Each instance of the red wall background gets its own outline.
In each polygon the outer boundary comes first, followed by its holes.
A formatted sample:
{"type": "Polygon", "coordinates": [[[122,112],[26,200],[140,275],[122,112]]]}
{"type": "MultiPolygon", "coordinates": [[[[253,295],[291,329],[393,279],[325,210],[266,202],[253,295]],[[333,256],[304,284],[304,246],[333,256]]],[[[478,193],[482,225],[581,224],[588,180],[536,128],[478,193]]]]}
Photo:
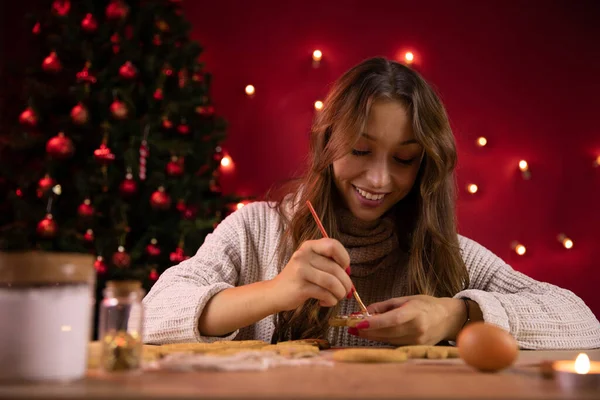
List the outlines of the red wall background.
{"type": "Polygon", "coordinates": [[[459,148],[458,186],[460,232],[480,242],[518,270],[535,278],[573,290],[600,316],[600,273],[598,261],[600,257],[600,168],[594,166],[594,159],[600,155],[599,101],[600,85],[600,23],[600,4],[596,1],[419,1],[250,1],[183,1],[187,18],[193,23],[193,36],[206,48],[202,58],[214,76],[213,97],[217,110],[230,122],[229,137],[224,147],[235,163],[235,169],[223,177],[224,190],[259,196],[274,183],[300,169],[309,144],[307,140],[315,100],[322,99],[330,83],[347,69],[367,57],[380,55],[395,59],[409,49],[417,56],[414,66],[438,91],[448,110],[459,148]],[[533,178],[524,181],[517,165],[520,159],[528,160],[533,178]],[[566,250],[556,238],[562,232],[574,241],[574,248],[566,250]],[[320,49],[324,55],[319,68],[312,68],[312,50],[320,49]],[[527,253],[519,257],[510,247],[515,240],[525,244],[527,253]],[[479,192],[472,196],[464,190],[467,182],[479,185],[479,192]],[[243,92],[247,83],[256,86],[256,95],[251,99],[243,92]],[[474,144],[478,136],[486,136],[489,145],[481,149],[474,144]]]}

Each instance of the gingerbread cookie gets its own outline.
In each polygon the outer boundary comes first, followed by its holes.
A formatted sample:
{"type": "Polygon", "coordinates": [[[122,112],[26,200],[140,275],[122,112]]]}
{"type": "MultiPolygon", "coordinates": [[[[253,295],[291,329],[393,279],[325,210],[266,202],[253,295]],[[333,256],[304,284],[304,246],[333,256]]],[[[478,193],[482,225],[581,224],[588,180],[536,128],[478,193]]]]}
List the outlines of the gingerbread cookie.
{"type": "Polygon", "coordinates": [[[364,320],[367,316],[361,313],[354,313],[356,314],[345,315],[341,315],[330,318],[328,322],[330,326],[335,327],[355,327],[359,323],[364,320]]]}
{"type": "Polygon", "coordinates": [[[459,358],[458,351],[457,347],[447,346],[416,345],[412,345],[408,346],[402,346],[397,348],[396,351],[398,351],[406,353],[408,358],[413,359],[436,359],[459,358]]]}
{"type": "Polygon", "coordinates": [[[317,347],[321,350],[325,350],[330,348],[330,344],[328,340],[324,339],[300,339],[298,340],[293,340],[281,342],[278,342],[277,345],[311,345],[317,347]]]}
{"type": "Polygon", "coordinates": [[[345,349],[336,351],[333,355],[334,360],[340,362],[372,363],[397,363],[406,361],[408,358],[407,353],[395,350],[396,349],[373,349],[362,348],[358,349],[345,349]]]}

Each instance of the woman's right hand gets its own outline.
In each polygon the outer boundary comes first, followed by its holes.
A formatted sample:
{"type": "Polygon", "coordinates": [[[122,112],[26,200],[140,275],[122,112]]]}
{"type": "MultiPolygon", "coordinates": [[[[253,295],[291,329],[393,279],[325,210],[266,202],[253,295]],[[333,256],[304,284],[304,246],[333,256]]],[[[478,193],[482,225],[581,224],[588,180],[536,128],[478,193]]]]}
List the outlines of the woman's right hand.
{"type": "Polygon", "coordinates": [[[345,297],[350,295],[353,285],[349,276],[350,270],[350,258],[347,251],[338,240],[327,238],[316,240],[305,241],[292,256],[290,260],[279,275],[272,280],[273,286],[273,293],[280,311],[294,310],[310,298],[319,299],[319,304],[324,307],[332,307],[345,297]]]}

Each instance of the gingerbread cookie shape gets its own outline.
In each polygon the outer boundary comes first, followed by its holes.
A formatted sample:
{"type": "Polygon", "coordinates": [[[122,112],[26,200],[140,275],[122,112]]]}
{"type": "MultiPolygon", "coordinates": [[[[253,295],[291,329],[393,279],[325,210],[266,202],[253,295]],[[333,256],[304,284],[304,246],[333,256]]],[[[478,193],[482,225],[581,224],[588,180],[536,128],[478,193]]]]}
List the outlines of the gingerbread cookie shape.
{"type": "Polygon", "coordinates": [[[398,347],[395,351],[397,351],[405,353],[409,359],[437,359],[458,358],[459,356],[457,347],[446,346],[418,345],[410,345],[398,347]]]}
{"type": "Polygon", "coordinates": [[[348,315],[340,315],[330,318],[328,322],[331,327],[355,327],[359,323],[365,319],[367,315],[360,313],[355,313],[348,315]]]}
{"type": "Polygon", "coordinates": [[[407,353],[399,351],[395,349],[376,349],[361,348],[357,349],[347,349],[337,350],[333,355],[333,360],[340,362],[369,363],[400,363],[406,361],[408,357],[407,353]]]}

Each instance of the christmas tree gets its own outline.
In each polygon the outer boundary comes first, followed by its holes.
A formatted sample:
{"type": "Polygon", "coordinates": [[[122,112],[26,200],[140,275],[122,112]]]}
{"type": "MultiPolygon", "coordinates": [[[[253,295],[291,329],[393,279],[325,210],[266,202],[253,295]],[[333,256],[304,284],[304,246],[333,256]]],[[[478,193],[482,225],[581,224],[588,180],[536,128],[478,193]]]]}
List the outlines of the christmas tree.
{"type": "Polygon", "coordinates": [[[31,33],[31,60],[24,89],[26,101],[18,121],[2,142],[0,170],[3,191],[0,201],[0,251],[27,250],[90,253],[96,257],[97,287],[100,291],[108,279],[139,279],[149,288],[162,271],[194,254],[205,238],[240,199],[223,195],[219,183],[219,170],[222,153],[219,145],[225,139],[226,122],[216,115],[209,94],[211,76],[200,61],[201,46],[189,38],[190,24],[183,18],[179,0],[61,1],[48,2],[47,12],[30,18],[27,23],[31,33]]]}

